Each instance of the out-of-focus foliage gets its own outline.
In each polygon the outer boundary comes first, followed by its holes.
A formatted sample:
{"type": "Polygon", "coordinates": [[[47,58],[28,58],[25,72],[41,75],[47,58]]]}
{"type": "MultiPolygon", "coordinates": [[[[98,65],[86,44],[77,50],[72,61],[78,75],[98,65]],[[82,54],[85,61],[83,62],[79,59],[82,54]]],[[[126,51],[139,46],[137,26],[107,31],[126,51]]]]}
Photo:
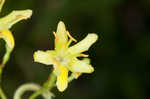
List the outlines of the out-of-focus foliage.
{"type": "MultiPolygon", "coordinates": [[[[11,29],[14,34],[16,45],[12,54],[11,58],[4,71],[3,82],[4,89],[8,95],[10,99],[12,98],[14,90],[21,84],[28,82],[33,82],[42,84],[47,78],[52,68],[47,66],[41,66],[44,64],[33,63],[33,52],[37,50],[37,49],[46,50],[50,48],[53,49],[53,42],[54,38],[52,32],[56,30],[57,23],[61,20],[64,21],[67,26],[67,28],[75,38],[80,41],[82,39],[89,33],[94,32],[98,34],[100,38],[98,42],[92,46],[88,53],[86,54],[90,54],[90,58],[92,59],[92,64],[95,68],[94,74],[81,76],[78,80],[76,80],[69,84],[69,88],[63,93],[59,93],[55,88],[53,89],[57,96],[55,99],[150,99],[149,91],[150,93],[150,49],[150,0],[6,0],[6,3],[0,16],[4,16],[14,9],[26,9],[28,8],[33,9],[33,15],[31,19],[26,21],[20,22],[20,24],[17,24],[11,29]]],[[[0,59],[4,52],[4,42],[0,40],[0,59]]]]}

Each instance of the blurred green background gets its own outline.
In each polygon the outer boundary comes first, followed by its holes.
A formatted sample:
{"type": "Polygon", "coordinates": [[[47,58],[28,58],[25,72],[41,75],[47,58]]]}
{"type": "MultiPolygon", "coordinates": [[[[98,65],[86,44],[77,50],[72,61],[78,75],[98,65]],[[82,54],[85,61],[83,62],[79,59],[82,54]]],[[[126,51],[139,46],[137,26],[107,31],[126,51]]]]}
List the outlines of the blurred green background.
{"type": "MultiPolygon", "coordinates": [[[[89,75],[85,74],[78,79],[69,84],[68,89],[63,93],[58,92],[58,91],[55,87],[52,92],[55,92],[56,98],[54,99],[149,99],[150,97],[150,39],[150,0],[6,0],[4,7],[0,16],[3,16],[9,13],[13,10],[24,9],[33,9],[33,16],[28,20],[15,24],[11,30],[13,33],[15,38],[16,44],[15,48],[8,63],[4,71],[3,78],[3,87],[7,95],[11,99],[16,88],[20,85],[24,83],[32,82],[42,84],[47,78],[52,69],[52,66],[45,66],[44,64],[34,63],[33,60],[33,52],[39,49],[42,50],[53,49],[54,37],[52,32],[56,30],[57,25],[59,21],[64,21],[68,30],[71,32],[72,36],[76,38],[79,41],[85,37],[89,33],[96,33],[99,35],[99,39],[90,49],[86,54],[89,54],[93,65],[95,69],[94,73],[89,75]]],[[[0,57],[2,58],[4,51],[4,43],[5,42],[1,41],[1,52],[0,57]]]]}

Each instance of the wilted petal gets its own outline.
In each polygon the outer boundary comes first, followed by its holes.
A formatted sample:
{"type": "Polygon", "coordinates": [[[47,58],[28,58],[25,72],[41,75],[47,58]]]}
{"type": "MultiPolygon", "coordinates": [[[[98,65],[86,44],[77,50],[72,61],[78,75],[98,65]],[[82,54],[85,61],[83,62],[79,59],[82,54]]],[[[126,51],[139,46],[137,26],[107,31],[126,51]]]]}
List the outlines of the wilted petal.
{"type": "Polygon", "coordinates": [[[68,84],[68,71],[66,67],[62,66],[59,66],[55,68],[54,72],[57,76],[57,80],[56,84],[59,91],[62,92],[67,88],[68,84]]]}
{"type": "Polygon", "coordinates": [[[19,11],[13,11],[8,15],[0,19],[0,29],[3,28],[4,28],[8,29],[12,27],[12,25],[13,25],[18,22],[24,19],[30,18],[32,14],[32,10],[23,10],[19,11]]]}
{"type": "Polygon", "coordinates": [[[44,64],[49,65],[53,64],[53,57],[55,53],[54,51],[36,51],[33,56],[34,58],[35,63],[36,62],[43,63],[44,64]]]}
{"type": "Polygon", "coordinates": [[[75,59],[73,63],[70,67],[70,70],[75,73],[91,73],[95,70],[94,69],[89,63],[89,60],[85,59],[87,60],[81,60],[75,59]]]}
{"type": "Polygon", "coordinates": [[[68,51],[72,54],[76,54],[81,53],[88,50],[93,43],[95,43],[98,38],[98,36],[97,35],[93,33],[94,34],[89,34],[84,38],[86,39],[84,39],[78,43],[68,49],[68,51]]]}
{"type": "Polygon", "coordinates": [[[0,38],[4,39],[6,43],[6,45],[9,47],[7,48],[13,49],[15,44],[13,35],[12,34],[9,30],[1,30],[0,33],[0,38]]]}
{"type": "Polygon", "coordinates": [[[65,26],[65,25],[61,20],[58,24],[57,30],[56,33],[55,46],[56,49],[62,48],[62,47],[66,46],[68,38],[67,39],[67,35],[66,31],[67,33],[65,26]]]}

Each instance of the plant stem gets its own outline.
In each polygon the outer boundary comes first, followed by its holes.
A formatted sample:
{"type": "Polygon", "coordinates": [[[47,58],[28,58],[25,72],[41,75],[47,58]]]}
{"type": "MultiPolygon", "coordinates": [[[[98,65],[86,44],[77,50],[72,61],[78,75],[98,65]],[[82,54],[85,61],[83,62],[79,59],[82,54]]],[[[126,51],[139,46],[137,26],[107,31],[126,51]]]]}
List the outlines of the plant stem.
{"type": "MultiPolygon", "coordinates": [[[[38,85],[33,83],[27,83],[29,84],[24,84],[19,87],[16,91],[14,95],[14,98],[12,99],[21,99],[21,96],[27,91],[36,91],[41,89],[41,86],[38,85]]],[[[50,97],[53,95],[51,93],[47,91],[47,92],[42,94],[43,98],[46,99],[48,98],[46,97],[50,97]]]]}
{"type": "Polygon", "coordinates": [[[6,63],[9,61],[12,50],[13,49],[11,49],[6,46],[6,52],[4,56],[3,55],[2,66],[4,68],[6,63]]]}
{"type": "Polygon", "coordinates": [[[7,99],[1,87],[0,88],[0,93],[1,99],[7,99]]]}
{"type": "Polygon", "coordinates": [[[1,11],[3,6],[5,2],[5,0],[0,0],[0,13],[1,11]]]}
{"type": "Polygon", "coordinates": [[[7,99],[2,89],[1,84],[2,80],[1,82],[2,78],[2,73],[3,69],[0,65],[0,95],[1,99],[7,99]]]}
{"type": "MultiPolygon", "coordinates": [[[[41,94],[47,92],[45,91],[49,91],[55,86],[56,76],[53,72],[49,75],[49,78],[44,84],[42,88],[34,93],[28,98],[30,99],[34,99],[41,94]]],[[[49,99],[51,98],[47,98],[45,99],[49,99]]]]}
{"type": "Polygon", "coordinates": [[[68,79],[68,81],[69,83],[73,81],[75,78],[75,74],[73,72],[68,79]]]}
{"type": "MultiPolygon", "coordinates": [[[[6,46],[6,52],[3,58],[2,63],[1,65],[0,63],[0,85],[1,86],[2,80],[2,76],[3,70],[5,66],[5,65],[9,60],[12,50],[10,49],[6,46]]],[[[6,99],[6,97],[1,87],[0,86],[0,97],[3,99],[6,99]]]]}

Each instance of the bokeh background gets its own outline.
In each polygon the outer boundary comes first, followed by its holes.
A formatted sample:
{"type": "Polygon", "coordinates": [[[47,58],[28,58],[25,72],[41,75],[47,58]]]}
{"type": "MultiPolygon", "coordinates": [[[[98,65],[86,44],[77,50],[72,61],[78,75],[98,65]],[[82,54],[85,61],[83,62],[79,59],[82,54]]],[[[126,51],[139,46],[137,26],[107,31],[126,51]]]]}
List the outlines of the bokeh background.
{"type": "MultiPolygon", "coordinates": [[[[6,0],[3,10],[0,16],[4,16],[9,13],[13,10],[24,9],[33,9],[33,16],[28,20],[20,22],[13,26],[11,30],[13,33],[15,38],[16,44],[15,48],[8,63],[4,71],[3,78],[3,87],[6,93],[10,99],[12,99],[15,89],[20,85],[24,83],[32,82],[37,83],[42,85],[46,80],[53,67],[33,62],[33,52],[39,49],[42,50],[53,49],[54,37],[52,32],[56,30],[57,25],[59,21],[64,21],[68,30],[71,32],[72,36],[76,38],[79,41],[83,39],[88,33],[96,33],[99,35],[99,39],[90,49],[86,54],[89,54],[93,65],[95,69],[94,73],[89,75],[85,74],[78,79],[69,84],[68,89],[63,93],[58,92],[58,91],[55,87],[52,92],[55,92],[56,98],[54,99],[149,99],[150,97],[150,39],[150,0],[6,0]]],[[[5,51],[4,48],[4,43],[5,42],[1,41],[0,55],[1,59],[5,51]]],[[[27,95],[32,93],[26,93],[27,95]]],[[[40,96],[39,99],[43,99],[40,96]]]]}

